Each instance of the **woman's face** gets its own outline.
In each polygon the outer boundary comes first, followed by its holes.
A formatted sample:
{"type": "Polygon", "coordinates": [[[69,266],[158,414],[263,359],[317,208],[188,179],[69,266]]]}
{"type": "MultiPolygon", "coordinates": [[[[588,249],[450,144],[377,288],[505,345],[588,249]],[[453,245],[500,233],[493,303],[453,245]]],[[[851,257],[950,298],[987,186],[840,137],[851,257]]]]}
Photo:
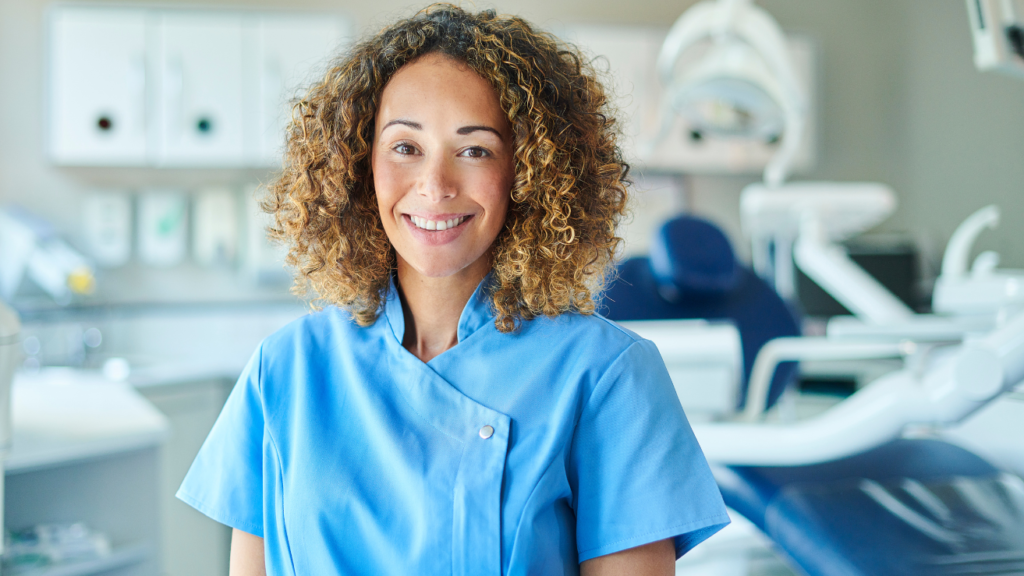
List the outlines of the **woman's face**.
{"type": "Polygon", "coordinates": [[[514,177],[511,129],[493,89],[484,79],[464,65],[437,54],[428,54],[401,68],[384,88],[376,117],[376,130],[372,152],[372,172],[382,224],[399,258],[399,266],[407,265],[426,277],[438,277],[489,269],[490,249],[504,224],[514,177]]]}

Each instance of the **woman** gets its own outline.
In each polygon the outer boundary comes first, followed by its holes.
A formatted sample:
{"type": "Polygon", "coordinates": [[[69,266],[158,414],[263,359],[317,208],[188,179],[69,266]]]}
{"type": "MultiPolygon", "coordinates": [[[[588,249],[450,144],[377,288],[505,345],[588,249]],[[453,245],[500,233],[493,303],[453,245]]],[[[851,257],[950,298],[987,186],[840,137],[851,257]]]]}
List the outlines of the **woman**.
{"type": "Polygon", "coordinates": [[[729,522],[720,497],[654,345],[594,314],[593,296],[620,240],[613,233],[624,208],[626,166],[620,158],[605,93],[575,51],[518,19],[440,5],[391,26],[342,57],[298,105],[289,136],[286,167],[264,206],[276,215],[275,236],[289,242],[299,286],[327,306],[268,337],[250,361],[177,496],[233,529],[231,574],[653,574],[673,574],[674,559],[729,522]]]}

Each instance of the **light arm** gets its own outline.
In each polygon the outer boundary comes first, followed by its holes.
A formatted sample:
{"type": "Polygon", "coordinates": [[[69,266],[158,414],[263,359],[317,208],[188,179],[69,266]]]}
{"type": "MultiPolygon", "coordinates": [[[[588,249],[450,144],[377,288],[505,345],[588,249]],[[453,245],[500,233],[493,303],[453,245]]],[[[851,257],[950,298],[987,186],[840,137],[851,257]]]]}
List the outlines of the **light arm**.
{"type": "Polygon", "coordinates": [[[235,528],[232,535],[230,554],[229,576],[266,576],[264,549],[264,539],[235,528]]]}
{"type": "Polygon", "coordinates": [[[667,539],[588,560],[580,564],[580,576],[672,576],[675,572],[675,549],[672,539],[667,539]]]}

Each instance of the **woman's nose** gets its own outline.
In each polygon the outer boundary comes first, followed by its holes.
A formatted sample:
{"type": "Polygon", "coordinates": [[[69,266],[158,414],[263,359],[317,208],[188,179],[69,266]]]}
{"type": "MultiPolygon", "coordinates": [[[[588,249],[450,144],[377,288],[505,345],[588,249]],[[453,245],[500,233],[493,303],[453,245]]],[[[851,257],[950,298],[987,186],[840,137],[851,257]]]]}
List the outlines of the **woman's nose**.
{"type": "Polygon", "coordinates": [[[445,158],[433,158],[424,165],[424,171],[421,176],[418,188],[418,193],[425,198],[435,202],[447,199],[454,198],[457,194],[457,188],[453,172],[453,168],[445,158]]]}

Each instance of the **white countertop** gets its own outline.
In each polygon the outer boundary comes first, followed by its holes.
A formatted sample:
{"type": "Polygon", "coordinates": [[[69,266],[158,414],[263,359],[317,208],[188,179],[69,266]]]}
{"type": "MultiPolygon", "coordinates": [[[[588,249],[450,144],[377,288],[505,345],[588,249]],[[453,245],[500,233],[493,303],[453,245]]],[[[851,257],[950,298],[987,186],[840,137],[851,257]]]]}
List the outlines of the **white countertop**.
{"type": "Polygon", "coordinates": [[[4,465],[7,474],[30,471],[72,461],[86,459],[158,445],[168,436],[167,419],[128,383],[108,381],[96,373],[63,369],[49,369],[34,373],[18,373],[12,387],[12,446],[4,465]]]}

